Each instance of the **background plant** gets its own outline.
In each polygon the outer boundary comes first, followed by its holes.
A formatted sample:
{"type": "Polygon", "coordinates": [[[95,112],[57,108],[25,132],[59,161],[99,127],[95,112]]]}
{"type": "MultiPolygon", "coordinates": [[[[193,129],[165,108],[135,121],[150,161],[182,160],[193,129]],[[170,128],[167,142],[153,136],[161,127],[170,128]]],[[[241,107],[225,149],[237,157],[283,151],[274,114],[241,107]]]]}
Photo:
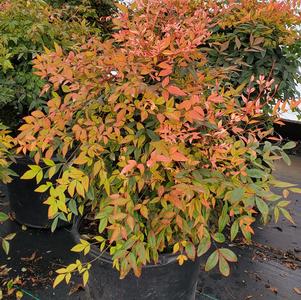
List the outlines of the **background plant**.
{"type": "MultiPolygon", "coordinates": [[[[293,222],[285,207],[290,203],[285,199],[290,192],[301,192],[293,184],[276,181],[273,175],[274,161],[282,158],[289,164],[289,159],[283,150],[295,147],[293,142],[281,147],[271,144],[273,129],[266,129],[264,108],[274,101],[277,90],[273,86],[274,80],[263,75],[251,78],[245,87],[239,88],[225,74],[225,68],[208,65],[207,51],[202,49],[211,38],[214,14],[227,9],[208,2],[201,6],[189,1],[152,0],[144,2],[134,1],[131,14],[126,7],[120,6],[121,12],[113,21],[118,30],[111,39],[103,42],[95,37],[77,51],[64,55],[61,49],[36,57],[35,67],[39,76],[51,83],[53,90],[64,90],[64,97],[55,92],[44,111],[39,110],[24,119],[26,123],[20,129],[18,152],[30,153],[37,162],[23,175],[23,179],[36,178],[38,185],[43,177],[51,179],[56,174],[60,175],[55,183],[48,181],[37,188],[37,192],[49,191],[50,195],[45,203],[49,206],[48,215],[56,225],[59,219],[71,219],[73,215],[82,215],[84,210],[89,211],[98,223],[98,235],[90,237],[99,245],[100,253],[106,248],[112,256],[114,265],[123,279],[131,269],[139,277],[143,265],[158,261],[159,254],[170,251],[178,255],[179,264],[211,252],[204,269],[209,270],[218,265],[222,274],[229,276],[229,263],[237,260],[236,255],[228,248],[219,244],[234,240],[239,233],[249,242],[254,232],[252,226],[258,213],[266,223],[272,211],[277,222],[280,213],[293,222]],[[283,195],[277,195],[270,190],[271,185],[286,188],[283,195]],[[42,158],[46,168],[37,165],[42,158]]],[[[74,270],[80,272],[87,283],[90,265],[77,262],[59,270],[54,285],[64,280],[68,283],[74,270]]],[[[91,241],[83,240],[72,249],[85,255],[90,251],[91,241]]],[[[290,15],[295,15],[295,11],[287,8],[290,15]]],[[[268,118],[277,122],[277,115],[268,118]]],[[[297,105],[297,101],[292,100],[291,105],[297,105]]],[[[278,99],[279,106],[285,99],[278,99]]]]}
{"type": "Polygon", "coordinates": [[[105,36],[110,34],[112,30],[111,16],[117,12],[116,4],[120,2],[116,0],[75,0],[71,1],[59,0],[54,1],[48,1],[50,5],[62,9],[65,19],[69,20],[74,14],[88,21],[92,26],[96,28],[100,28],[102,36],[105,36]]]}
{"type": "Polygon", "coordinates": [[[32,59],[39,53],[43,52],[45,47],[53,50],[55,43],[60,44],[65,49],[70,49],[76,46],[77,43],[83,42],[85,37],[89,36],[93,30],[88,27],[88,23],[76,17],[76,15],[69,21],[62,20],[61,15],[63,11],[56,10],[42,1],[38,0],[11,0],[4,1],[0,1],[0,120],[5,124],[14,128],[19,125],[22,118],[25,115],[31,110],[42,106],[47,99],[47,95],[40,97],[41,87],[45,85],[42,79],[32,73],[32,59]]]}
{"type": "MultiPolygon", "coordinates": [[[[213,67],[221,66],[225,68],[234,68],[229,73],[229,80],[233,88],[243,87],[249,83],[252,76],[258,77],[263,75],[274,79],[273,86],[276,90],[274,98],[270,105],[265,107],[266,112],[270,112],[276,104],[279,99],[300,99],[300,93],[297,88],[297,84],[300,83],[300,66],[301,62],[300,57],[300,15],[291,13],[294,8],[290,2],[286,1],[267,1],[260,3],[255,0],[248,0],[244,1],[233,1],[226,10],[222,10],[214,18],[215,25],[212,30],[212,34],[208,42],[208,64],[213,67]]],[[[300,107],[296,106],[292,109],[295,109],[300,113],[300,107]]]]}
{"type": "MultiPolygon", "coordinates": [[[[9,134],[9,132],[6,127],[0,124],[0,182],[6,184],[12,181],[12,176],[15,176],[15,173],[9,169],[10,165],[13,160],[13,155],[11,151],[14,145],[13,138],[9,134]]],[[[3,250],[8,254],[9,250],[9,242],[16,234],[11,234],[0,238],[3,250]]],[[[9,216],[0,209],[0,224],[8,220],[9,216]]]]}

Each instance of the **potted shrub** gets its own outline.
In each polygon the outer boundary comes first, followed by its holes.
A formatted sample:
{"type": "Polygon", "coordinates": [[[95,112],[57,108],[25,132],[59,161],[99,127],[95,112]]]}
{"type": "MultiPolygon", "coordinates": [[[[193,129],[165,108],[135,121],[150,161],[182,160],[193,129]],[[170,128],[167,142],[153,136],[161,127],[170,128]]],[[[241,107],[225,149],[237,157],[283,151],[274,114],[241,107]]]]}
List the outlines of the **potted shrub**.
{"type": "Polygon", "coordinates": [[[61,49],[40,56],[34,61],[38,74],[52,85],[53,89],[66,91],[65,95],[54,94],[44,111],[36,111],[26,118],[17,138],[19,146],[17,151],[34,155],[48,163],[44,170],[35,165],[27,173],[27,178],[46,178],[46,182],[37,188],[38,192],[50,191],[50,196],[45,202],[48,206],[48,217],[56,222],[63,215],[70,220],[73,215],[80,215],[84,218],[76,223],[75,238],[79,243],[71,250],[83,253],[83,259],[58,270],[54,286],[64,280],[69,283],[72,273],[79,271],[86,285],[89,277],[95,299],[193,299],[201,256],[206,255],[205,271],[209,271],[217,265],[223,275],[228,276],[230,271],[229,262],[237,262],[237,257],[225,242],[232,241],[240,234],[246,241],[250,241],[253,233],[252,225],[259,213],[266,223],[272,211],[276,222],[281,214],[293,222],[285,207],[290,203],[284,199],[290,191],[301,192],[291,184],[275,180],[272,174],[274,161],[283,158],[289,163],[289,159],[283,150],[294,147],[294,143],[287,143],[282,147],[271,144],[273,129],[266,129],[262,120],[277,121],[277,116],[266,116],[263,108],[274,100],[273,78],[262,76],[252,78],[245,88],[232,88],[223,68],[208,66],[205,51],[201,50],[211,36],[213,14],[223,13],[223,9],[213,4],[190,1],[151,0],[133,2],[131,12],[124,6],[119,5],[120,15],[113,21],[117,30],[112,39],[103,42],[96,38],[83,45],[79,51],[63,54],[61,49]],[[277,195],[270,190],[271,186],[286,187],[284,195],[277,195]],[[53,182],[47,180],[50,173],[59,177],[53,182]]]}

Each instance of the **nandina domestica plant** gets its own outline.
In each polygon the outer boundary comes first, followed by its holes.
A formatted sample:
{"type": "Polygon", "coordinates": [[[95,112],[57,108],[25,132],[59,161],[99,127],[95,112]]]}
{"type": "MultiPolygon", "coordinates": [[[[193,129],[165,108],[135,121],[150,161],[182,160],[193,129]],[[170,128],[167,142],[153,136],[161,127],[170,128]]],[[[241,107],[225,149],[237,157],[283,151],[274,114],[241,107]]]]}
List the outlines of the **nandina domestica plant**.
{"type": "MultiPolygon", "coordinates": [[[[71,220],[72,216],[87,213],[97,224],[97,233],[82,241],[72,249],[86,255],[96,242],[101,252],[107,250],[112,257],[114,266],[123,279],[132,269],[136,276],[140,276],[142,267],[149,263],[158,261],[160,254],[170,252],[176,254],[180,265],[210,252],[205,268],[208,272],[217,265],[223,275],[229,276],[229,262],[235,262],[238,257],[223,242],[235,239],[239,233],[249,242],[254,232],[252,226],[259,212],[266,223],[273,211],[276,222],[280,213],[293,222],[289,213],[285,208],[290,202],[270,190],[271,186],[286,187],[285,198],[290,191],[301,192],[290,184],[277,181],[273,176],[274,161],[282,158],[290,162],[284,150],[295,146],[292,142],[281,147],[271,144],[273,130],[262,125],[266,117],[262,109],[274,99],[273,78],[263,76],[251,78],[244,90],[232,88],[223,68],[207,66],[206,52],[201,50],[211,36],[213,14],[221,13],[221,7],[209,2],[199,4],[194,1],[153,0],[137,1],[131,5],[131,12],[124,6],[119,6],[121,12],[114,22],[117,30],[112,39],[102,42],[94,37],[78,51],[65,54],[61,49],[37,57],[35,63],[36,73],[51,84],[53,99],[48,102],[46,111],[36,111],[24,118],[26,123],[20,127],[18,152],[30,153],[36,162],[24,175],[24,179],[37,179],[58,177],[54,183],[50,180],[37,188],[37,192],[49,191],[50,195],[45,204],[49,205],[48,216],[56,222],[61,218],[71,220]],[[41,159],[46,166],[38,166],[41,159]]],[[[69,283],[72,272],[79,271],[86,284],[91,264],[78,261],[60,270],[53,286],[64,280],[69,283]]],[[[277,116],[270,116],[271,120],[277,122],[277,116]]]]}
{"type": "MultiPolygon", "coordinates": [[[[12,177],[16,174],[11,170],[9,168],[11,163],[14,159],[11,151],[14,145],[13,138],[9,134],[8,128],[0,123],[0,182],[6,184],[12,181],[12,177]]],[[[8,254],[10,246],[9,242],[16,234],[12,233],[8,235],[3,237],[0,236],[1,245],[6,254],[8,254]]],[[[9,217],[1,208],[0,213],[0,224],[8,220],[9,217]]]]}
{"type": "MultiPolygon", "coordinates": [[[[250,0],[242,0],[221,11],[221,13],[214,16],[213,20],[217,25],[211,29],[212,34],[208,40],[206,47],[208,54],[208,64],[213,67],[222,66],[226,68],[232,68],[228,78],[233,88],[244,87],[249,83],[251,76],[259,77],[261,75],[272,77],[274,80],[272,87],[277,89],[273,101],[265,107],[265,111],[271,111],[279,99],[286,99],[289,101],[300,96],[296,83],[300,83],[300,48],[300,15],[291,13],[292,8],[292,4],[286,1],[269,1],[261,2],[250,0]]],[[[292,107],[300,112],[298,107],[292,107]]]]}

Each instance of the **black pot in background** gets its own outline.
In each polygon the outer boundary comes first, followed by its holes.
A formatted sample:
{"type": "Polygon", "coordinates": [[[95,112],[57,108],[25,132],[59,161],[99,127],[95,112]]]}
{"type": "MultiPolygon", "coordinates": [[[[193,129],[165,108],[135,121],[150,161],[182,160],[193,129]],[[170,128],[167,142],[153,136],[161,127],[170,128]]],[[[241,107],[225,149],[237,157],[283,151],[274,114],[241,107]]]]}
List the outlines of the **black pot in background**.
{"type": "MultiPolygon", "coordinates": [[[[197,257],[196,261],[187,261],[181,266],[177,263],[176,255],[161,255],[158,264],[151,264],[143,267],[141,276],[138,279],[131,271],[123,280],[119,279],[119,272],[113,268],[112,260],[109,254],[105,253],[99,257],[100,251],[93,245],[89,254],[81,259],[86,261],[90,261],[97,258],[93,263],[89,273],[90,273],[88,285],[91,299],[104,300],[179,300],[194,300],[195,298],[198,276],[200,268],[201,259],[197,257]]],[[[79,242],[80,236],[76,228],[73,231],[76,242],[79,242]]]]}
{"type": "MultiPolygon", "coordinates": [[[[20,176],[15,178],[8,186],[8,193],[10,204],[11,210],[13,214],[16,221],[21,224],[34,228],[39,228],[43,229],[51,227],[52,221],[48,219],[48,205],[42,203],[48,198],[48,193],[39,193],[35,192],[37,185],[35,179],[31,180],[23,180],[19,178],[29,169],[28,166],[30,164],[35,164],[32,160],[26,157],[22,157],[17,159],[15,163],[10,166],[12,170],[20,176]]],[[[58,222],[57,228],[58,227],[69,225],[69,223],[63,222],[58,222]]],[[[41,184],[44,182],[42,180],[41,184]]]]}

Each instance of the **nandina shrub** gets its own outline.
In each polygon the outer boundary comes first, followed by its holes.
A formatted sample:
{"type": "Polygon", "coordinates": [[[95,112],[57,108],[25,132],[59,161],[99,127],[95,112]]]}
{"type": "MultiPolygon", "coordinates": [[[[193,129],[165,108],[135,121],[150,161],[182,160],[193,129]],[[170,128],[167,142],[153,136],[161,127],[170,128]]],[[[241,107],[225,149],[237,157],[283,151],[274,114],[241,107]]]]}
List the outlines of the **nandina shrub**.
{"type": "MultiPolygon", "coordinates": [[[[8,128],[0,123],[0,182],[6,184],[12,181],[12,177],[16,174],[11,170],[9,169],[11,162],[14,160],[12,150],[14,143],[13,138],[9,134],[8,128]]],[[[0,236],[1,245],[6,254],[8,254],[10,246],[9,242],[16,234],[9,234],[5,236],[0,236]]],[[[1,209],[0,212],[0,224],[1,224],[9,219],[8,215],[1,209]]],[[[0,287],[0,293],[1,291],[1,285],[0,287]]],[[[2,267],[0,264],[0,268],[2,267]]]]}
{"type": "MultiPolygon", "coordinates": [[[[273,78],[253,77],[243,90],[232,88],[223,68],[208,66],[206,51],[199,50],[210,40],[214,14],[220,12],[214,4],[198,5],[185,0],[150,0],[133,2],[131,14],[125,6],[114,22],[117,31],[110,40],[103,42],[95,38],[84,44],[78,52],[72,51],[65,55],[61,49],[37,57],[35,61],[36,74],[48,81],[54,91],[64,90],[65,97],[55,93],[44,111],[39,110],[24,118],[26,123],[20,127],[18,152],[32,155],[36,162],[24,175],[24,180],[36,177],[38,184],[43,177],[51,179],[56,174],[56,182],[48,181],[37,188],[37,192],[51,192],[47,201],[49,218],[56,224],[60,218],[71,220],[73,215],[82,215],[85,210],[98,224],[98,233],[91,237],[102,251],[107,250],[112,256],[114,266],[123,278],[132,270],[139,277],[143,265],[157,261],[160,254],[172,250],[181,265],[187,260],[210,253],[205,269],[210,270],[218,264],[222,274],[229,275],[229,262],[236,262],[236,255],[223,243],[235,240],[239,233],[249,242],[254,233],[252,225],[259,214],[266,223],[272,211],[277,222],[280,213],[293,222],[286,208],[288,191],[301,192],[290,184],[277,181],[273,176],[274,161],[282,158],[290,162],[284,150],[295,146],[292,142],[281,147],[271,144],[273,129],[265,130],[263,108],[274,100],[273,78]],[[287,187],[282,196],[271,191],[270,186],[287,187]],[[40,159],[46,164],[45,169],[39,166],[40,159]]],[[[79,271],[87,283],[90,263],[77,262],[59,270],[54,286],[63,280],[69,283],[72,271],[79,271]]],[[[72,249],[86,255],[94,242],[82,241],[72,249]]],[[[269,119],[277,122],[277,116],[270,115],[269,119]]]]}
{"type": "Polygon", "coordinates": [[[58,8],[63,9],[63,14],[66,20],[70,20],[74,14],[81,17],[86,20],[94,27],[101,29],[102,36],[110,33],[112,28],[111,17],[113,15],[118,11],[116,5],[120,1],[114,0],[67,0],[54,0],[56,1],[50,0],[52,1],[47,1],[51,5],[58,8]]]}
{"type": "MultiPolygon", "coordinates": [[[[244,0],[242,1],[232,1],[226,9],[222,9],[219,13],[214,16],[213,21],[217,25],[212,28],[212,34],[206,46],[208,51],[208,64],[213,67],[221,66],[232,70],[229,74],[228,80],[230,80],[232,87],[242,89],[249,84],[251,77],[255,75],[257,78],[261,75],[274,79],[273,86],[276,92],[273,100],[265,108],[266,112],[271,112],[279,99],[292,99],[299,98],[300,94],[296,85],[300,82],[300,29],[299,25],[301,21],[300,16],[295,6],[291,3],[287,1],[264,1],[260,3],[256,0],[244,0]]],[[[294,106],[293,108],[300,112],[300,108],[294,106]]]]}
{"type": "Polygon", "coordinates": [[[9,169],[10,165],[13,160],[13,156],[12,149],[14,145],[14,143],[13,138],[8,134],[10,133],[7,127],[0,123],[0,182],[2,182],[6,184],[10,182],[11,182],[12,178],[11,176],[15,175],[15,173],[9,169]]]}
{"type": "Polygon", "coordinates": [[[15,129],[19,126],[23,116],[27,115],[29,111],[37,109],[44,105],[48,95],[40,95],[41,89],[45,83],[38,76],[34,75],[32,68],[32,61],[36,55],[45,51],[45,47],[51,49],[55,49],[55,43],[59,44],[64,49],[72,49],[78,44],[83,43],[84,39],[94,33],[94,29],[90,28],[87,23],[73,15],[71,21],[66,21],[62,20],[63,11],[54,9],[41,0],[8,0],[6,1],[0,1],[0,121],[11,128],[15,129]]]}

